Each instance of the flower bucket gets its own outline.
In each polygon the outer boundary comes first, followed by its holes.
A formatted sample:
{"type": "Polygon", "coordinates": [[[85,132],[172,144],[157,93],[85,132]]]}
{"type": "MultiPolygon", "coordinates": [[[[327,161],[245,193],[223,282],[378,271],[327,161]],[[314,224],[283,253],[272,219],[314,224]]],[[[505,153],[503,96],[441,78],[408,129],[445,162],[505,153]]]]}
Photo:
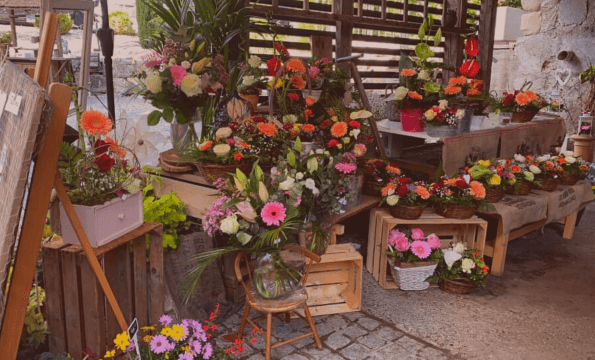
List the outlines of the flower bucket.
{"type": "Polygon", "coordinates": [[[425,129],[427,135],[432,137],[439,138],[444,138],[453,136],[458,134],[458,128],[446,125],[444,126],[427,126],[425,129]]]}
{"type": "Polygon", "coordinates": [[[358,175],[352,176],[351,180],[347,186],[347,190],[351,196],[349,202],[345,205],[350,207],[357,206],[361,201],[363,185],[364,181],[363,180],[363,175],[358,175]]]}
{"type": "Polygon", "coordinates": [[[393,279],[401,290],[424,290],[429,288],[429,283],[425,280],[433,274],[437,266],[437,262],[426,261],[414,263],[400,263],[389,257],[388,260],[389,266],[393,279]]]}
{"type": "Polygon", "coordinates": [[[472,119],[473,117],[473,110],[475,110],[471,107],[468,107],[464,109],[465,113],[464,117],[458,121],[457,131],[459,134],[466,133],[470,132],[472,119]]]}
{"type": "Polygon", "coordinates": [[[415,220],[420,218],[423,212],[423,207],[415,206],[396,205],[392,206],[389,206],[389,211],[392,216],[396,218],[399,218],[407,220],[415,220]]]}
{"type": "Polygon", "coordinates": [[[474,291],[478,287],[467,279],[460,278],[456,279],[448,280],[442,279],[439,283],[439,287],[444,291],[452,294],[459,295],[467,295],[474,291]]]}
{"type": "MultiPolygon", "coordinates": [[[[117,198],[111,200],[103,204],[93,206],[73,205],[79,219],[89,240],[90,245],[94,248],[100,247],[137,228],[144,223],[143,195],[141,191],[132,195],[128,195],[125,199],[117,198]]],[[[63,242],[76,245],[81,244],[67,215],[61,202],[59,206],[63,242]]]]}
{"type": "Polygon", "coordinates": [[[445,205],[443,204],[436,204],[435,208],[436,208],[436,213],[446,218],[459,219],[468,219],[472,217],[475,213],[478,207],[471,207],[461,206],[450,204],[445,205]]]}
{"type": "Polygon", "coordinates": [[[486,189],[486,193],[485,200],[490,203],[497,203],[503,198],[504,194],[504,190],[502,189],[488,189],[490,188],[486,189]]]}
{"type": "Polygon", "coordinates": [[[258,107],[258,103],[259,95],[257,94],[246,94],[240,93],[239,95],[242,99],[246,101],[251,105],[253,113],[254,112],[256,112],[258,107]]]}
{"type": "Polygon", "coordinates": [[[401,109],[400,117],[401,119],[401,126],[403,131],[410,132],[421,132],[424,130],[423,117],[424,110],[420,108],[418,109],[404,108],[406,109],[401,109]]]}

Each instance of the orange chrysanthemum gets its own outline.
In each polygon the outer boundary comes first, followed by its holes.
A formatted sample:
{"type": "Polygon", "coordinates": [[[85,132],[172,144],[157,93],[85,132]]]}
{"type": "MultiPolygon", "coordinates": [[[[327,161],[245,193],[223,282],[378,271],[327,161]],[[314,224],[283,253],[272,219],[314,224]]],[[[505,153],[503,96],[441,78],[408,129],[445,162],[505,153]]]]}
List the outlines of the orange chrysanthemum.
{"type": "Polygon", "coordinates": [[[452,95],[454,95],[460,93],[462,90],[462,88],[458,86],[454,86],[450,85],[444,89],[445,94],[452,95]]]}
{"type": "Polygon", "coordinates": [[[330,131],[332,136],[338,138],[343,136],[347,133],[348,129],[347,123],[343,122],[337,122],[332,126],[330,131]]]}
{"type": "Polygon", "coordinates": [[[413,69],[403,69],[400,74],[404,76],[409,77],[416,75],[418,73],[413,69]]]}
{"type": "Polygon", "coordinates": [[[302,131],[307,132],[311,132],[315,131],[315,126],[311,124],[306,124],[302,127],[302,131]]]}
{"type": "Polygon", "coordinates": [[[212,141],[207,141],[200,146],[200,151],[204,151],[210,148],[213,143],[212,141]]]}
{"type": "Polygon", "coordinates": [[[391,189],[394,190],[396,189],[396,185],[392,183],[389,183],[388,185],[381,190],[381,195],[385,197],[389,195],[388,194],[391,189]]]}
{"type": "Polygon", "coordinates": [[[453,86],[460,85],[465,85],[467,82],[467,78],[464,76],[458,76],[460,77],[451,78],[449,81],[449,85],[453,86]]]}
{"type": "Polygon", "coordinates": [[[516,166],[511,166],[511,172],[514,173],[520,173],[521,171],[520,167],[519,167],[515,165],[516,166]]]}
{"type": "Polygon", "coordinates": [[[397,167],[389,165],[386,166],[386,171],[389,173],[397,175],[400,175],[401,173],[400,169],[397,167]]]}
{"type": "Polygon", "coordinates": [[[306,104],[309,108],[310,107],[316,103],[316,98],[315,98],[312,96],[306,96],[305,99],[306,104]]]}
{"type": "Polygon", "coordinates": [[[528,97],[532,100],[531,101],[537,100],[539,97],[536,93],[530,90],[526,90],[528,91],[525,91],[525,95],[530,96],[528,97]]]}
{"type": "Polygon", "coordinates": [[[516,95],[515,100],[518,105],[523,106],[524,106],[530,103],[531,101],[531,97],[525,93],[520,93],[516,95]]]}
{"type": "Polygon", "coordinates": [[[286,70],[289,71],[296,72],[302,74],[306,72],[305,66],[304,65],[301,60],[296,58],[293,58],[288,60],[286,66],[286,70]]]}
{"type": "Polygon", "coordinates": [[[117,156],[123,159],[126,155],[126,151],[121,147],[119,145],[117,141],[107,136],[105,142],[109,145],[109,149],[117,156]]]}
{"type": "Polygon", "coordinates": [[[446,185],[456,185],[456,182],[460,179],[453,178],[455,179],[448,179],[443,183],[446,185]]]}
{"type": "Polygon", "coordinates": [[[480,183],[476,181],[471,181],[470,186],[470,194],[475,197],[479,199],[484,199],[486,195],[486,192],[484,186],[480,183]]]}
{"type": "Polygon", "coordinates": [[[274,124],[268,123],[259,123],[258,125],[258,129],[263,135],[272,137],[276,135],[277,133],[277,128],[274,124]]]}
{"type": "Polygon", "coordinates": [[[483,90],[485,86],[485,83],[481,80],[476,79],[472,79],[469,85],[471,86],[469,87],[479,90],[483,90]]]}
{"type": "Polygon", "coordinates": [[[425,200],[429,198],[430,196],[430,194],[427,188],[423,186],[417,186],[415,191],[418,196],[425,200]]]}
{"type": "Polygon", "coordinates": [[[469,88],[467,91],[467,95],[468,97],[472,97],[479,96],[481,93],[482,92],[474,88],[469,88]]]}
{"type": "Polygon", "coordinates": [[[306,85],[306,83],[302,76],[297,74],[293,76],[291,80],[291,84],[296,88],[301,90],[305,89],[306,85]]]}
{"type": "Polygon", "coordinates": [[[83,113],[81,117],[81,127],[89,134],[93,136],[101,135],[105,135],[112,130],[112,123],[110,119],[104,114],[98,111],[92,110],[88,110],[83,113]]]}
{"type": "Polygon", "coordinates": [[[423,98],[424,97],[415,91],[409,91],[408,94],[409,97],[416,100],[422,100],[423,98]]]}
{"type": "Polygon", "coordinates": [[[562,165],[565,164],[566,164],[566,162],[565,158],[561,157],[557,159],[557,162],[562,165]]]}

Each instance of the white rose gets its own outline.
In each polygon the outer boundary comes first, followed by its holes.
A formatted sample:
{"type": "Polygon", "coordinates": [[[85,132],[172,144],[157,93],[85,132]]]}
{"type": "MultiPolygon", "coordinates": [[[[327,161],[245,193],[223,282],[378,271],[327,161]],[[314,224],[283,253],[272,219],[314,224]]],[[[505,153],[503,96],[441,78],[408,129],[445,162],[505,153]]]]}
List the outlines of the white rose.
{"type": "Polygon", "coordinates": [[[220,144],[213,147],[213,152],[218,156],[222,157],[226,155],[230,152],[231,148],[228,144],[220,144]]]}
{"type": "Polygon", "coordinates": [[[182,81],[180,87],[181,89],[188,97],[192,97],[202,93],[202,89],[200,86],[200,76],[190,73],[185,76],[182,81]]]}
{"type": "Polygon", "coordinates": [[[541,171],[538,167],[534,165],[530,165],[529,168],[529,170],[534,174],[540,174],[541,172],[541,171]]]}
{"type": "Polygon", "coordinates": [[[525,156],[519,154],[515,154],[514,156],[514,160],[520,163],[524,163],[526,160],[525,156]]]}
{"type": "Polygon", "coordinates": [[[448,107],[448,100],[439,100],[439,109],[442,111],[446,110],[448,107]]]}
{"type": "Polygon", "coordinates": [[[155,94],[161,92],[162,90],[162,81],[158,73],[154,73],[149,75],[148,75],[146,79],[145,80],[145,85],[149,91],[155,94]]]}
{"type": "Polygon", "coordinates": [[[232,134],[232,129],[228,127],[222,127],[217,130],[215,134],[216,137],[221,139],[230,137],[232,134]]]}
{"type": "Polygon", "coordinates": [[[298,172],[296,175],[296,179],[298,180],[302,180],[304,176],[305,175],[301,172],[298,172]]]}
{"type": "Polygon", "coordinates": [[[531,172],[526,171],[522,173],[524,174],[526,180],[531,181],[535,180],[534,179],[534,174],[531,172]]]}
{"type": "Polygon", "coordinates": [[[541,163],[549,160],[550,159],[550,155],[541,155],[543,156],[538,156],[536,159],[537,162],[541,163]]]}
{"type": "Polygon", "coordinates": [[[462,260],[462,268],[463,272],[467,273],[471,273],[471,270],[476,267],[474,261],[468,258],[466,258],[462,260]]]}
{"type": "Polygon", "coordinates": [[[465,115],[465,110],[461,109],[460,109],[458,110],[457,110],[456,114],[455,114],[458,119],[462,119],[465,115]]]}
{"type": "Polygon", "coordinates": [[[315,189],[315,181],[313,179],[309,178],[305,180],[305,187],[311,190],[315,189]]]}
{"type": "Polygon", "coordinates": [[[456,243],[453,247],[453,251],[457,252],[457,253],[461,254],[465,251],[466,247],[466,245],[462,243],[456,243]]]}
{"type": "Polygon", "coordinates": [[[395,99],[398,100],[403,100],[407,95],[409,91],[406,87],[400,86],[395,91],[395,99]]]}
{"type": "Polygon", "coordinates": [[[185,68],[186,69],[190,69],[192,65],[189,61],[182,61],[181,66],[185,68]]]}
{"type": "Polygon", "coordinates": [[[425,116],[428,121],[432,121],[435,117],[436,115],[431,109],[425,112],[425,116]]]}
{"type": "Polygon", "coordinates": [[[389,206],[393,206],[396,205],[399,200],[399,196],[395,195],[391,195],[386,198],[386,201],[389,206]]]}
{"type": "Polygon", "coordinates": [[[255,55],[251,55],[249,59],[248,60],[248,64],[253,68],[258,68],[262,62],[262,61],[259,57],[255,55]]]}
{"type": "Polygon", "coordinates": [[[221,221],[220,229],[223,232],[230,235],[237,233],[239,229],[239,224],[237,220],[237,216],[238,215],[234,214],[230,216],[229,216],[221,221]]]}
{"type": "Polygon", "coordinates": [[[430,78],[430,72],[426,70],[421,70],[418,75],[418,79],[423,80],[429,80],[430,78]]]}
{"type": "Polygon", "coordinates": [[[571,156],[566,156],[565,159],[568,164],[573,164],[578,160],[575,157],[571,156]]]}
{"type": "Polygon", "coordinates": [[[574,155],[575,154],[571,151],[566,151],[565,153],[564,151],[564,156],[567,157],[573,157],[574,155]]]}
{"type": "Polygon", "coordinates": [[[254,76],[250,75],[248,75],[243,77],[242,84],[245,86],[250,86],[254,84],[255,80],[254,76]]]}
{"type": "Polygon", "coordinates": [[[288,177],[287,179],[279,184],[279,189],[282,190],[286,191],[291,189],[294,185],[295,181],[295,179],[288,177]]]}
{"type": "Polygon", "coordinates": [[[499,165],[504,167],[504,165],[505,167],[507,163],[505,159],[500,159],[497,161],[499,165]]]}

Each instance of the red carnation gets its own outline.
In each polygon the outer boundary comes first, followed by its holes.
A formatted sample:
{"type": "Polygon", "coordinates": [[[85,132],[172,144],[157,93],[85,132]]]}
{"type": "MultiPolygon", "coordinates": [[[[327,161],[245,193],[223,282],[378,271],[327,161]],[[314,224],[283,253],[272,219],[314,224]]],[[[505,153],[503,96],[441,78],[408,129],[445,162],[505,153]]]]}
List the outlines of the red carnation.
{"type": "Polygon", "coordinates": [[[456,181],[455,185],[459,188],[464,190],[465,189],[469,188],[469,186],[465,180],[460,179],[456,181]]]}
{"type": "Polygon", "coordinates": [[[349,124],[350,127],[357,129],[359,129],[361,125],[360,124],[359,122],[355,121],[350,121],[349,124]]]}
{"type": "Polygon", "coordinates": [[[327,147],[330,148],[337,146],[340,143],[337,140],[333,139],[328,142],[327,147]]]}
{"type": "Polygon", "coordinates": [[[399,183],[403,185],[406,185],[410,183],[411,181],[411,179],[406,177],[403,177],[399,179],[399,183]]]}
{"type": "Polygon", "coordinates": [[[406,185],[399,185],[396,190],[398,196],[403,197],[407,195],[409,191],[406,185]]]}
{"type": "Polygon", "coordinates": [[[298,101],[299,99],[299,95],[298,95],[294,93],[291,93],[287,95],[288,97],[289,98],[294,101],[298,101]]]}
{"type": "Polygon", "coordinates": [[[479,72],[480,66],[479,68],[479,63],[475,60],[470,60],[464,63],[463,63],[459,69],[459,72],[463,75],[465,75],[470,78],[476,76],[479,72]]]}
{"type": "Polygon", "coordinates": [[[113,166],[115,163],[115,159],[111,158],[111,157],[104,153],[104,154],[97,158],[94,162],[98,167],[100,172],[106,172],[110,170],[113,166]]]}
{"type": "Polygon", "coordinates": [[[512,103],[514,99],[514,95],[513,94],[509,94],[504,98],[503,103],[506,105],[508,105],[512,103]]]}
{"type": "Polygon", "coordinates": [[[108,144],[104,141],[100,139],[97,139],[94,145],[95,154],[98,156],[105,154],[109,148],[109,144],[108,144]]]}
{"type": "Polygon", "coordinates": [[[438,107],[432,107],[431,109],[434,113],[438,113],[440,112],[440,108],[438,107]]]}
{"type": "Polygon", "coordinates": [[[270,76],[276,76],[277,72],[281,67],[282,65],[281,61],[277,58],[276,57],[272,57],[267,63],[267,65],[268,71],[270,76]]]}
{"type": "Polygon", "coordinates": [[[293,129],[293,124],[289,123],[287,123],[283,125],[283,129],[287,131],[288,131],[292,129],[293,129]]]}
{"type": "Polygon", "coordinates": [[[333,122],[329,119],[325,119],[319,126],[320,128],[324,130],[332,126],[333,122]]]}
{"type": "Polygon", "coordinates": [[[471,37],[466,41],[465,50],[468,56],[475,57],[477,56],[479,51],[478,45],[478,41],[475,37],[471,37]]]}

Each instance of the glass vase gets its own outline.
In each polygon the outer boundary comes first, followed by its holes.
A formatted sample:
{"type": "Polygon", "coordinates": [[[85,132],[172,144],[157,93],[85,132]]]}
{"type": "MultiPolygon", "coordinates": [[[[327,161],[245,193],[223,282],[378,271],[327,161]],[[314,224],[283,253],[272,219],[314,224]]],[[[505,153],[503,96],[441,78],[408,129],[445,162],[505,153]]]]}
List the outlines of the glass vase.
{"type": "Polygon", "coordinates": [[[188,123],[184,124],[178,123],[175,114],[171,126],[171,139],[173,148],[179,156],[182,156],[187,149],[201,139],[202,129],[202,117],[200,111],[197,110],[188,123]]]}
{"type": "Polygon", "coordinates": [[[303,289],[302,279],[304,273],[305,259],[302,253],[292,250],[279,250],[281,251],[268,252],[258,256],[253,273],[253,278],[255,287],[259,294],[267,299],[286,298],[303,289]]]}
{"type": "Polygon", "coordinates": [[[319,214],[312,218],[307,217],[304,221],[304,226],[300,229],[299,236],[299,242],[301,246],[319,255],[323,255],[326,251],[329,244],[330,236],[332,229],[332,215],[329,211],[323,214],[319,214]]]}

